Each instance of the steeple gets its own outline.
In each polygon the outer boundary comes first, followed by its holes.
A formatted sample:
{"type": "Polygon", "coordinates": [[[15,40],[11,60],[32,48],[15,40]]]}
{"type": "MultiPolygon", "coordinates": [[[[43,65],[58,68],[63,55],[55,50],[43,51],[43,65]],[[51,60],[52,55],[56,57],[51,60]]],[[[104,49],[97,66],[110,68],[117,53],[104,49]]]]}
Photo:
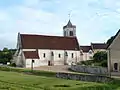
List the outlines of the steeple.
{"type": "Polygon", "coordinates": [[[73,26],[72,25],[72,24],[70,20],[70,18],[67,25],[69,27],[73,26]]]}
{"type": "Polygon", "coordinates": [[[71,20],[70,22],[70,18],[67,24],[67,26],[66,24],[63,28],[63,35],[65,36],[72,37],[76,36],[76,26],[74,25],[72,25],[71,20]]]}

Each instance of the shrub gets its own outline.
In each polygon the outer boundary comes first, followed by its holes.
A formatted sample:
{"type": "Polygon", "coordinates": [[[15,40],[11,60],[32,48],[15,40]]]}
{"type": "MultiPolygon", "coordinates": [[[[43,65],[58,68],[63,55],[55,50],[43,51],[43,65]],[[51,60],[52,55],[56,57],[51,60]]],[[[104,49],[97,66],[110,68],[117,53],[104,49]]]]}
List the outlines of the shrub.
{"type": "Polygon", "coordinates": [[[23,69],[15,68],[7,66],[0,66],[0,70],[3,71],[10,71],[19,72],[23,72],[25,70],[23,69]]]}
{"type": "Polygon", "coordinates": [[[12,63],[8,66],[16,67],[16,64],[15,63],[12,63]]]}
{"type": "Polygon", "coordinates": [[[92,65],[94,61],[92,60],[88,60],[86,61],[82,61],[76,64],[81,65],[92,65]]]}
{"type": "Polygon", "coordinates": [[[100,66],[105,67],[107,67],[107,60],[103,60],[105,61],[102,61],[100,66]]]}

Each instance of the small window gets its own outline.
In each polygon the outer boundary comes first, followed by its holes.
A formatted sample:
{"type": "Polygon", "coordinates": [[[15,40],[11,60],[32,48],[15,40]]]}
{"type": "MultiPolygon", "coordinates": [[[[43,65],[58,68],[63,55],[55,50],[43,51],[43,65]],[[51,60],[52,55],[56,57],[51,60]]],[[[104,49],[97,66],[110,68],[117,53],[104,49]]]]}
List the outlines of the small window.
{"type": "Polygon", "coordinates": [[[72,52],[72,55],[71,53],[73,59],[74,55],[72,52]]]}
{"type": "Polygon", "coordinates": [[[70,31],[70,36],[73,36],[73,31],[70,31]]]}
{"type": "Polygon", "coordinates": [[[46,55],[45,54],[44,52],[43,55],[44,59],[46,55]]]}
{"type": "Polygon", "coordinates": [[[61,54],[58,54],[59,59],[61,56],[61,54]]]}
{"type": "Polygon", "coordinates": [[[32,63],[35,63],[35,60],[32,60],[32,63]]]}

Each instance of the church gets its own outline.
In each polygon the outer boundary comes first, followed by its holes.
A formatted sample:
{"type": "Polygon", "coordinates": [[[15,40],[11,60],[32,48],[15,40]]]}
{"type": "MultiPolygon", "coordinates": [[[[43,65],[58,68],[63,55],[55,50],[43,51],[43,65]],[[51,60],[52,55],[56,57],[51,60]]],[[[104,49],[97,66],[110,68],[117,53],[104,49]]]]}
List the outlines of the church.
{"type": "Polygon", "coordinates": [[[62,65],[72,65],[70,64],[76,63],[80,61],[80,48],[79,43],[76,36],[76,27],[74,24],[73,26],[70,20],[69,20],[67,24],[63,28],[63,36],[54,36],[44,35],[28,34],[24,34],[18,33],[17,42],[17,50],[14,56],[13,55],[13,60],[15,64],[19,67],[30,68],[33,61],[33,67],[47,66],[62,65]]]}

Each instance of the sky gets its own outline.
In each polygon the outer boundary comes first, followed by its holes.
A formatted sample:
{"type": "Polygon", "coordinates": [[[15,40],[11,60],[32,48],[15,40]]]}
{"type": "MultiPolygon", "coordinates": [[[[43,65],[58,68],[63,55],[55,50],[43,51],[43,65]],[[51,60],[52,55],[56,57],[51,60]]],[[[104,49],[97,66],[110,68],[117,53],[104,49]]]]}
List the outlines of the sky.
{"type": "Polygon", "coordinates": [[[20,33],[33,34],[49,35],[58,36],[62,36],[63,34],[63,28],[67,23],[69,19],[68,13],[69,14],[70,12],[70,19],[73,25],[76,25],[76,30],[77,38],[79,42],[80,45],[90,45],[91,41],[93,43],[102,43],[107,41],[111,36],[115,35],[118,30],[120,27],[120,0],[1,0],[0,3],[0,48],[5,48],[3,47],[12,48],[16,48],[17,40],[17,35],[19,31],[20,33]]]}

